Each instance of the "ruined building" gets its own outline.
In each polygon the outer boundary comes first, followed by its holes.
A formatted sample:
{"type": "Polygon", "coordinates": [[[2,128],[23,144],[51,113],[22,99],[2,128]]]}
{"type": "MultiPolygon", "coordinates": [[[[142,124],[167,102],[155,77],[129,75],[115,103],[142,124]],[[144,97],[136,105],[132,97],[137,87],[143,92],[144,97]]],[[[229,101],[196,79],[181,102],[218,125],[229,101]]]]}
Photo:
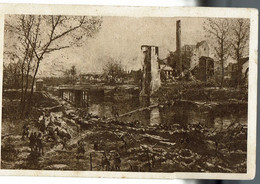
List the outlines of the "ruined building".
{"type": "Polygon", "coordinates": [[[190,59],[190,70],[195,69],[193,68],[199,64],[199,62],[200,58],[203,57],[209,57],[209,46],[207,42],[205,41],[200,41],[202,42],[198,42],[192,51],[192,55],[190,59]]]}
{"type": "Polygon", "coordinates": [[[142,58],[143,74],[142,83],[142,87],[140,95],[143,96],[149,96],[153,93],[158,90],[161,84],[160,73],[158,59],[159,50],[157,46],[153,46],[143,45],[141,47],[142,58]]]}
{"type": "Polygon", "coordinates": [[[242,57],[239,63],[241,66],[239,67],[238,63],[229,63],[225,69],[224,68],[225,80],[231,81],[231,86],[235,86],[239,84],[237,83],[242,83],[238,85],[244,84],[242,85],[246,85],[248,84],[248,80],[249,64],[249,57],[244,57],[243,59],[242,57]],[[239,70],[240,67],[240,72],[239,70]]]}
{"type": "Polygon", "coordinates": [[[161,84],[161,80],[164,81],[170,80],[174,78],[178,79],[182,78],[180,76],[193,74],[196,78],[205,82],[214,75],[214,60],[209,57],[209,44],[205,41],[198,42],[196,45],[184,45],[182,48],[181,41],[181,22],[179,19],[176,23],[176,52],[170,52],[166,59],[159,59],[159,49],[157,46],[153,46],[145,45],[141,46],[142,61],[143,71],[142,83],[141,96],[149,96],[159,88],[161,84]]]}
{"type": "Polygon", "coordinates": [[[195,45],[184,45],[182,48],[182,53],[183,69],[193,70],[195,67],[195,66],[199,65],[199,59],[202,57],[209,57],[209,46],[207,42],[206,41],[202,41],[200,42],[199,42],[195,45]]]}
{"type": "MultiPolygon", "coordinates": [[[[205,77],[201,77],[202,73],[199,73],[200,69],[204,72],[204,67],[212,67],[210,68],[206,69],[214,72],[214,61],[213,59],[209,57],[209,51],[210,49],[208,44],[206,41],[203,41],[199,42],[195,45],[184,45],[181,49],[180,54],[181,52],[181,65],[182,63],[181,71],[185,73],[188,71],[192,72],[197,79],[200,80],[205,79],[210,77],[212,76],[205,77]],[[203,62],[209,63],[211,63],[204,66],[203,62]]],[[[166,63],[173,68],[173,72],[175,72],[176,73],[172,75],[176,77],[180,74],[178,68],[179,59],[178,58],[178,52],[177,50],[174,52],[170,52],[169,57],[168,55],[166,63]]],[[[207,74],[212,74],[212,72],[207,72],[203,74],[209,75],[207,74]]]]}
{"type": "MultiPolygon", "coordinates": [[[[176,22],[176,51],[174,52],[170,52],[167,58],[163,60],[161,60],[160,64],[165,77],[177,77],[181,75],[183,73],[188,73],[195,69],[199,70],[199,67],[202,67],[202,64],[200,64],[200,60],[203,56],[203,58],[201,62],[205,60],[205,58],[208,58],[206,62],[210,62],[211,64],[207,65],[207,67],[212,67],[213,65],[213,68],[207,69],[212,71],[214,71],[214,61],[212,66],[212,64],[213,59],[209,58],[209,51],[210,49],[208,43],[205,41],[198,42],[196,45],[186,45],[182,46],[181,43],[181,21],[179,20],[177,21],[176,22]],[[167,68],[167,71],[164,71],[163,68],[167,68]],[[172,69],[173,70],[169,70],[169,65],[172,69]]],[[[202,79],[201,74],[197,74],[196,70],[196,75],[195,77],[200,80],[202,79]]],[[[203,67],[202,70],[204,70],[203,67]]]]}
{"type": "Polygon", "coordinates": [[[196,78],[197,79],[201,81],[206,82],[214,77],[214,60],[212,58],[204,56],[203,56],[199,58],[199,64],[195,66],[193,70],[192,69],[192,73],[196,78]]]}

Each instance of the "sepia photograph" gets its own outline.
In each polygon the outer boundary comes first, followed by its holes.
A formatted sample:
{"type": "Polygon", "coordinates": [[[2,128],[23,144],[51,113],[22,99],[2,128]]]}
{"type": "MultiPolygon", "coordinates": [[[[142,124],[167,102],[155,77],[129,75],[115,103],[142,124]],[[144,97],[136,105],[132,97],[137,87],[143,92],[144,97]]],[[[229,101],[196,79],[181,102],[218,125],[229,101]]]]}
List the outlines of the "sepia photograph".
{"type": "MultiPolygon", "coordinates": [[[[256,121],[251,124],[252,137],[249,128],[249,81],[252,62],[250,42],[252,26],[251,17],[229,17],[203,16],[202,11],[200,16],[135,16],[98,14],[92,15],[66,15],[57,13],[52,14],[18,13],[3,14],[2,66],[1,151],[1,170],[87,171],[118,172],[130,173],[134,172],[151,173],[203,173],[248,174],[249,166],[248,144],[249,138],[254,140],[256,121]]],[[[256,90],[256,81],[251,82],[252,88],[256,90]]],[[[250,145],[255,148],[255,143],[250,145]]],[[[256,111],[253,106],[252,111],[256,111]]]]}

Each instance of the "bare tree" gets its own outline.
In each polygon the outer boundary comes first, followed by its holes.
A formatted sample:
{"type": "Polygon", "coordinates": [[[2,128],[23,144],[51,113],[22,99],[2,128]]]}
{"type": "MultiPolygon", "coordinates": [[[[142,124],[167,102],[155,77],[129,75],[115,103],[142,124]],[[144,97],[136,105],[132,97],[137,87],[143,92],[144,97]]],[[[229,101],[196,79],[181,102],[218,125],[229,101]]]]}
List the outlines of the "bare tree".
{"type": "Polygon", "coordinates": [[[19,62],[10,62],[12,63],[4,64],[3,68],[4,88],[4,89],[7,88],[18,89],[20,86],[20,80],[21,76],[20,67],[21,67],[19,62]]]}
{"type": "Polygon", "coordinates": [[[22,85],[22,94],[21,101],[23,105],[22,107],[23,109],[26,102],[29,108],[31,105],[32,97],[34,90],[34,85],[35,81],[41,62],[44,61],[44,57],[46,54],[50,54],[56,51],[68,48],[72,46],[80,46],[87,38],[91,37],[100,29],[102,20],[100,17],[72,16],[62,16],[58,15],[53,16],[43,15],[11,15],[6,23],[5,29],[13,30],[17,38],[17,42],[22,42],[21,51],[18,55],[22,58],[24,58],[23,62],[22,71],[22,76],[26,78],[26,86],[22,85]],[[25,99],[27,94],[26,93],[30,88],[30,93],[28,99],[25,99]],[[32,77],[32,81],[29,88],[29,77],[32,77]]]}
{"type": "Polygon", "coordinates": [[[73,86],[76,82],[76,76],[77,74],[75,65],[73,65],[70,70],[71,76],[72,76],[72,80],[73,86]]]}
{"type": "MultiPolygon", "coordinates": [[[[13,26],[7,22],[5,22],[5,32],[4,37],[5,35],[5,40],[9,41],[4,43],[4,66],[8,66],[10,67],[4,67],[6,75],[7,73],[11,74],[10,66],[11,66],[15,67],[19,70],[18,72],[21,77],[20,84],[22,93],[21,98],[21,102],[23,101],[24,95],[24,81],[25,69],[28,62],[29,58],[32,59],[32,56],[29,50],[29,44],[27,40],[21,35],[21,31],[20,27],[17,27],[13,26]]],[[[9,76],[14,78],[16,77],[14,76],[9,76]]]]}
{"type": "Polygon", "coordinates": [[[232,23],[232,27],[230,38],[231,36],[231,43],[232,47],[231,54],[233,58],[237,61],[237,87],[241,84],[242,74],[243,57],[248,56],[249,48],[249,36],[250,24],[250,20],[248,19],[233,19],[232,23]]]}
{"type": "Polygon", "coordinates": [[[115,83],[120,79],[122,79],[125,75],[126,73],[123,68],[119,60],[117,60],[113,58],[109,58],[107,59],[107,63],[104,67],[103,70],[103,74],[106,78],[109,83],[115,83]]]}
{"type": "Polygon", "coordinates": [[[221,87],[223,87],[224,77],[224,64],[230,54],[230,45],[231,47],[230,40],[230,21],[229,19],[218,19],[210,18],[205,21],[204,23],[204,27],[203,25],[204,30],[208,33],[209,38],[212,39],[213,43],[213,46],[215,50],[216,56],[220,63],[221,67],[221,87]]]}
{"type": "Polygon", "coordinates": [[[65,78],[67,83],[70,83],[74,85],[76,83],[77,77],[77,71],[75,65],[74,65],[69,69],[65,70],[64,75],[65,78]]]}

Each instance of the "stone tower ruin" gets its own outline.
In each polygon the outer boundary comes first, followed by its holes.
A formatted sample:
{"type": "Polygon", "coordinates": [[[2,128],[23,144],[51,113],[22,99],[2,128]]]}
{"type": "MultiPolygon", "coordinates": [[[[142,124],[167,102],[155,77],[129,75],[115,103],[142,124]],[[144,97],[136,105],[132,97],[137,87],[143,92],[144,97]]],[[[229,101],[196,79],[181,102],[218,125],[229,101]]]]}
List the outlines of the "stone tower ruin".
{"type": "Polygon", "coordinates": [[[149,96],[159,89],[159,88],[161,85],[160,75],[159,66],[158,60],[159,50],[157,46],[153,46],[143,45],[141,46],[142,62],[143,70],[142,87],[140,95],[143,96],[149,96]]]}

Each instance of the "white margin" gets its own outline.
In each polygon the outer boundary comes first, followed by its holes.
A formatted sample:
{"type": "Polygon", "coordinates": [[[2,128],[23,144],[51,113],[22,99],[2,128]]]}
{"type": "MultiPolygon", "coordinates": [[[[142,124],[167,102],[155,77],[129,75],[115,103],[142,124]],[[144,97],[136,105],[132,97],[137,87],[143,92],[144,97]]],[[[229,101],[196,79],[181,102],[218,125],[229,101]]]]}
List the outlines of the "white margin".
{"type": "MultiPolygon", "coordinates": [[[[212,173],[178,172],[173,173],[137,172],[127,172],[81,171],[63,171],[29,170],[0,170],[0,175],[33,176],[55,176],[101,178],[126,178],[159,179],[157,178],[166,179],[219,179],[246,180],[254,178],[256,169],[256,148],[257,102],[257,72],[258,60],[257,56],[258,50],[258,9],[234,8],[217,8],[195,7],[139,7],[107,6],[68,5],[24,4],[0,4],[0,41],[1,45],[0,50],[0,73],[1,78],[0,83],[0,100],[2,97],[3,59],[4,16],[6,14],[44,14],[81,15],[104,16],[120,16],[143,17],[205,17],[228,18],[250,18],[250,43],[249,66],[248,109],[248,136],[247,173],[240,174],[226,173],[212,173]]],[[[2,120],[2,108],[0,108],[0,117],[2,120]]]]}

